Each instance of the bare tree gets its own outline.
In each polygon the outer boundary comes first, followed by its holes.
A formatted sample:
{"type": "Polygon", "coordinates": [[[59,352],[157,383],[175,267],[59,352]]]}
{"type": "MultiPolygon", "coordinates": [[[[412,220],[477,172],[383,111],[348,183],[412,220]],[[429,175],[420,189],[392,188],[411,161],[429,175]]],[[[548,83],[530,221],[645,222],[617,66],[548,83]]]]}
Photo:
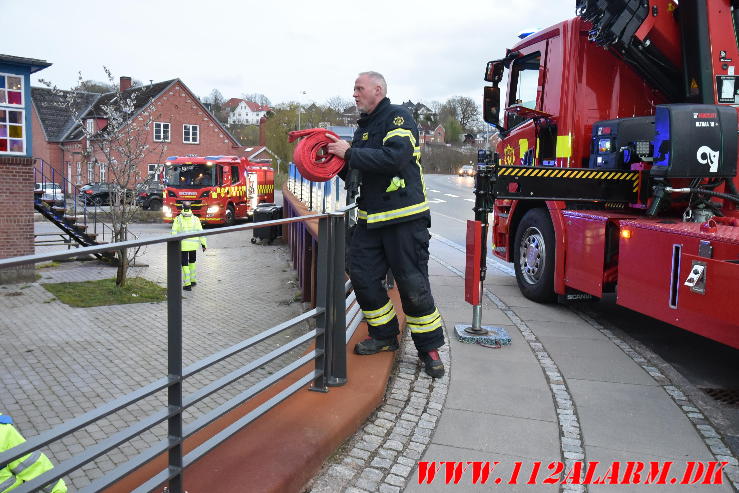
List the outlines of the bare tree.
{"type": "Polygon", "coordinates": [[[353,102],[345,98],[339,96],[335,96],[330,98],[326,101],[326,106],[337,113],[337,114],[341,114],[345,109],[353,104],[353,102]]]}
{"type": "Polygon", "coordinates": [[[264,94],[258,93],[242,93],[242,99],[256,103],[260,105],[264,105],[271,106],[270,100],[264,94]]]}
{"type": "MultiPolygon", "coordinates": [[[[85,140],[83,159],[88,163],[99,166],[106,170],[105,174],[110,191],[110,218],[114,242],[126,241],[129,236],[128,227],[136,211],[134,191],[137,184],[144,181],[140,169],[147,163],[161,163],[166,151],[166,145],[150,142],[154,120],[162,121],[162,114],[155,114],[156,109],[150,101],[142,101],[144,88],[135,88],[122,92],[118,91],[104,95],[88,110],[80,104],[81,90],[61,91],[54,87],[53,91],[61,97],[63,107],[71,113],[85,140]]],[[[138,250],[132,252],[122,249],[117,251],[117,263],[116,286],[125,286],[129,264],[134,260],[138,250]]],[[[119,87],[109,69],[104,67],[110,86],[119,87]]],[[[50,87],[48,82],[40,81],[50,87]]]]}
{"type": "MultiPolygon", "coordinates": [[[[464,130],[471,130],[480,119],[480,110],[477,104],[472,98],[461,96],[456,96],[446,101],[442,107],[442,112],[448,111],[449,115],[454,116],[460,124],[464,130]]],[[[441,120],[445,119],[440,115],[441,120]]]]}

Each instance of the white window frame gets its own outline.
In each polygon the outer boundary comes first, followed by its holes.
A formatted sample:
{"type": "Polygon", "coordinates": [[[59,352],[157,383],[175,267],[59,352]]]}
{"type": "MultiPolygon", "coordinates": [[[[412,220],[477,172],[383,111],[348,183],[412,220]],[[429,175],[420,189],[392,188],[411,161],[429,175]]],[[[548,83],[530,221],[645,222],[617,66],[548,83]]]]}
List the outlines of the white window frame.
{"type": "Polygon", "coordinates": [[[88,183],[93,183],[94,171],[94,163],[88,161],[87,166],[87,173],[88,183]]]}
{"type": "Polygon", "coordinates": [[[101,163],[99,166],[99,181],[103,184],[106,180],[106,174],[107,168],[105,164],[101,163]]]}
{"type": "Polygon", "coordinates": [[[199,125],[193,124],[183,124],[183,144],[199,144],[199,125]],[[193,140],[193,128],[194,130],[195,137],[193,140]],[[189,136],[186,134],[189,130],[189,136]]]}
{"type": "Polygon", "coordinates": [[[6,86],[2,90],[6,91],[6,103],[0,103],[0,106],[5,106],[16,109],[25,108],[25,101],[26,97],[25,92],[25,77],[19,74],[5,73],[0,72],[0,76],[7,77],[15,77],[21,79],[21,86],[20,90],[21,94],[21,104],[14,104],[8,103],[7,94],[7,81],[6,86]]]}
{"type": "Polygon", "coordinates": [[[161,171],[162,165],[158,163],[151,163],[147,164],[147,178],[155,178],[159,173],[161,171]]]}
{"type": "Polygon", "coordinates": [[[77,161],[76,166],[76,182],[77,184],[81,184],[82,172],[82,163],[77,161]]]}
{"type": "Polygon", "coordinates": [[[153,138],[154,142],[171,142],[171,124],[168,122],[154,122],[153,138]],[[159,129],[160,138],[157,138],[157,130],[159,129]],[[165,128],[166,130],[166,139],[165,136],[165,128]]]}
{"type": "Polygon", "coordinates": [[[21,113],[21,124],[23,135],[23,148],[21,152],[16,151],[14,152],[10,151],[10,122],[3,122],[7,127],[8,131],[8,135],[3,138],[8,140],[8,151],[0,151],[0,154],[5,155],[13,155],[22,156],[26,155],[28,148],[28,141],[27,137],[29,129],[26,122],[25,107],[26,98],[25,89],[25,75],[8,73],[0,73],[0,77],[12,77],[20,79],[21,85],[20,89],[21,95],[21,104],[12,104],[8,102],[7,91],[8,91],[7,82],[2,90],[6,92],[5,102],[0,102],[0,109],[7,111],[15,111],[21,113]]]}
{"type": "Polygon", "coordinates": [[[89,136],[95,133],[95,120],[93,119],[87,119],[86,122],[86,130],[89,136]]]}

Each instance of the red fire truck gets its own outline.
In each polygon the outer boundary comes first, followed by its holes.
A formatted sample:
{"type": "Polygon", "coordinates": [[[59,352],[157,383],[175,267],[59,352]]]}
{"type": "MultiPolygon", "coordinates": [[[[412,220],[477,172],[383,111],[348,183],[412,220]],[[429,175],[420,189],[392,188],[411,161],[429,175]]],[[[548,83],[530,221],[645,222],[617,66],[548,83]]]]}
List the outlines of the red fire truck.
{"type": "Polygon", "coordinates": [[[542,302],[564,299],[600,298],[614,292],[618,304],[739,349],[739,319],[734,304],[739,285],[739,197],[737,190],[737,112],[739,89],[737,34],[739,25],[731,0],[650,0],[646,1],[577,0],[577,17],[527,36],[487,65],[483,109],[485,121],[498,128],[501,138],[494,153],[481,151],[478,161],[476,219],[486,222],[487,212],[493,212],[493,254],[514,264],[518,284],[525,297],[542,302]],[[507,87],[499,87],[507,76],[507,87]]]}
{"type": "Polygon", "coordinates": [[[182,202],[191,201],[193,213],[199,217],[204,224],[219,224],[232,225],[236,219],[247,219],[252,217],[254,211],[259,203],[274,202],[274,170],[270,167],[253,163],[242,157],[228,156],[183,157],[174,156],[167,158],[165,165],[165,183],[163,217],[165,222],[172,222],[181,210],[182,202]]]}

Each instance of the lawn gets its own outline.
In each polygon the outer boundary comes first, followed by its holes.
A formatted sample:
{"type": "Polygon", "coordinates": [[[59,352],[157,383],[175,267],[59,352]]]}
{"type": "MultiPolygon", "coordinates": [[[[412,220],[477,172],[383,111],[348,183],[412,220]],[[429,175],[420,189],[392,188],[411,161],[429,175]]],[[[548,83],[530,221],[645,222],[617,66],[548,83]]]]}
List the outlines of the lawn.
{"type": "Polygon", "coordinates": [[[42,286],[64,303],[74,307],[89,307],[122,304],[160,302],[166,299],[166,289],[150,281],[140,277],[127,279],[125,287],[121,288],[116,287],[114,279],[107,279],[92,281],[56,283],[42,283],[42,286]]]}

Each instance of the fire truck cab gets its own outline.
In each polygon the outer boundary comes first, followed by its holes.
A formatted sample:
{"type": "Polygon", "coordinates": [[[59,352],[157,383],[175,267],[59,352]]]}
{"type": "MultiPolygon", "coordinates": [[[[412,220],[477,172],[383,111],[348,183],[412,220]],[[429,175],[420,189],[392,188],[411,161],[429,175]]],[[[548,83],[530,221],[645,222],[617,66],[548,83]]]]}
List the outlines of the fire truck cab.
{"type": "MultiPolygon", "coordinates": [[[[622,2],[603,0],[577,0],[577,17],[524,37],[497,60],[487,63],[483,105],[484,119],[500,131],[495,155],[481,150],[476,190],[491,190],[493,254],[514,264],[519,287],[525,296],[536,301],[595,298],[614,292],[620,305],[739,349],[739,332],[732,294],[739,285],[739,200],[737,170],[737,108],[739,104],[738,45],[739,22],[729,0],[711,0],[622,2]]],[[[475,214],[491,209],[480,201],[475,214]]]]}
{"type": "Polygon", "coordinates": [[[231,225],[238,219],[247,219],[251,218],[258,204],[264,202],[274,202],[274,170],[270,167],[257,164],[235,156],[207,156],[203,157],[189,156],[173,156],[168,158],[164,168],[165,178],[163,216],[164,222],[172,222],[182,209],[182,202],[191,201],[193,213],[200,218],[203,224],[220,224],[231,225]]]}

